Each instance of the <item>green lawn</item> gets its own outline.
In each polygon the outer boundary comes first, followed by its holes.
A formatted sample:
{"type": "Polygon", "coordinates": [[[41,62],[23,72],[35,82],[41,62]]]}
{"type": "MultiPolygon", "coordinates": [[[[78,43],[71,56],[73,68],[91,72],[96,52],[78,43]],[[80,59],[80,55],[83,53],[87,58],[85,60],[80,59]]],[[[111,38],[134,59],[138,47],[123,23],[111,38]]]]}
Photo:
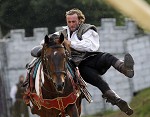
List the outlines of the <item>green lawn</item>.
{"type": "MultiPolygon", "coordinates": [[[[133,109],[134,110],[134,114],[130,116],[130,117],[150,117],[150,88],[146,88],[148,89],[144,89],[144,90],[139,92],[136,96],[134,96],[130,104],[130,105],[133,109]]],[[[128,116],[122,112],[121,111],[111,112],[113,111],[108,111],[104,113],[98,113],[94,115],[88,116],[83,116],[86,117],[129,117],[129,116],[128,116]]]]}

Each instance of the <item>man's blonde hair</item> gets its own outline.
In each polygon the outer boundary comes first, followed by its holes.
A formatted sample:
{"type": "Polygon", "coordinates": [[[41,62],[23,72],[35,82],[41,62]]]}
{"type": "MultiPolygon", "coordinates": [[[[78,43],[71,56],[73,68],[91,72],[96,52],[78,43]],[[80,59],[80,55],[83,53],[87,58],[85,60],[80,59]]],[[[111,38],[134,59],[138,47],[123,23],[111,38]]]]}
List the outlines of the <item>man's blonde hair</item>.
{"type": "Polygon", "coordinates": [[[81,23],[84,23],[85,21],[85,17],[81,10],[77,9],[78,8],[74,8],[66,12],[66,16],[69,15],[77,14],[78,18],[81,23]]]}

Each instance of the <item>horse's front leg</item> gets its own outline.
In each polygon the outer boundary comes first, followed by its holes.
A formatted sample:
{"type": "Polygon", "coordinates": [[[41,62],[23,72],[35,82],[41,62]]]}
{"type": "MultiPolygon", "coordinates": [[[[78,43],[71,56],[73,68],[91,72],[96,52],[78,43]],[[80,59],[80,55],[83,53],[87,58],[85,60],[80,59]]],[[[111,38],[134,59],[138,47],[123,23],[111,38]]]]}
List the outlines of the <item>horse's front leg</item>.
{"type": "Polygon", "coordinates": [[[69,105],[67,108],[67,114],[71,117],[79,117],[78,109],[77,108],[76,104],[71,104],[73,105],[69,105]]]}

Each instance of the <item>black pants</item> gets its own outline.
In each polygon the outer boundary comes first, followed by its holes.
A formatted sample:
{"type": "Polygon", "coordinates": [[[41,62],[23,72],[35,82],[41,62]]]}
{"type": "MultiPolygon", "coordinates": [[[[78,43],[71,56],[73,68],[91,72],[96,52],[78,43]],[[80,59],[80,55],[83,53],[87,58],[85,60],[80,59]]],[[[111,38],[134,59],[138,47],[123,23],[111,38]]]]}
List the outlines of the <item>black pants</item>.
{"type": "Polygon", "coordinates": [[[112,66],[114,66],[114,65],[118,59],[114,56],[109,53],[105,53],[100,52],[100,53],[96,54],[98,55],[92,56],[86,59],[79,64],[79,70],[81,75],[86,82],[94,86],[95,86],[100,89],[103,94],[108,90],[110,90],[110,88],[108,84],[101,76],[102,75],[106,73],[108,69],[112,66]]]}

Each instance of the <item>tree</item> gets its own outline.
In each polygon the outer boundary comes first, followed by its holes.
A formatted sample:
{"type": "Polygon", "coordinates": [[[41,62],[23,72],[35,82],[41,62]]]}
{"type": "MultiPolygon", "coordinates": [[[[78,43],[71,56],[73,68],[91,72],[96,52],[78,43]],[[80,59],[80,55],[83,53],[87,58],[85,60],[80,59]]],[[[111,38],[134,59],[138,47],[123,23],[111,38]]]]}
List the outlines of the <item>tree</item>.
{"type": "Polygon", "coordinates": [[[23,4],[22,1],[18,0],[3,0],[5,1],[1,1],[0,8],[0,24],[2,25],[2,29],[3,33],[5,33],[10,29],[25,28],[25,29],[30,27],[32,22],[32,20],[31,20],[34,14],[34,13],[32,14],[33,9],[32,8],[30,4],[30,0],[23,1],[25,2],[23,4]]]}
{"type": "Polygon", "coordinates": [[[116,18],[120,20],[118,21],[122,21],[123,16],[109,6],[104,3],[103,1],[97,0],[76,0],[72,1],[68,0],[29,0],[22,1],[18,0],[1,0],[0,3],[0,24],[2,28],[2,32],[5,34],[11,29],[25,29],[26,31],[26,35],[28,36],[32,34],[33,27],[34,28],[41,27],[48,27],[49,31],[49,33],[53,33],[56,26],[59,26],[66,25],[65,18],[65,12],[73,8],[78,8],[82,10],[86,17],[86,21],[87,23],[91,23],[95,25],[99,25],[101,17],[102,18],[116,18]]]}

